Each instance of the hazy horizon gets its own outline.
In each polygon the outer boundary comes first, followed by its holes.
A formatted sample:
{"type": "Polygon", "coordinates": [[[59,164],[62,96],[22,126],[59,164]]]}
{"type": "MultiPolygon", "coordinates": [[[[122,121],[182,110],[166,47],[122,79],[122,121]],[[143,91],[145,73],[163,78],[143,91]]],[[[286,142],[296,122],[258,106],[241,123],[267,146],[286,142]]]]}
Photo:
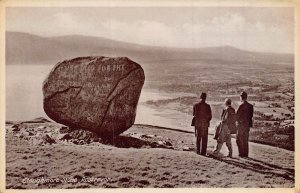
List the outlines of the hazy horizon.
{"type": "Polygon", "coordinates": [[[293,53],[273,52],[267,52],[262,51],[248,50],[240,48],[230,45],[209,46],[205,47],[182,47],[160,46],[156,46],[152,45],[135,43],[127,41],[123,41],[119,40],[111,39],[105,37],[89,35],[76,34],[72,34],[53,36],[45,36],[27,32],[15,31],[9,31],[7,30],[4,32],[9,33],[22,33],[26,34],[40,37],[45,38],[68,37],[66,36],[77,36],[93,38],[99,38],[114,41],[122,43],[130,44],[140,46],[152,47],[161,48],[180,49],[192,49],[213,48],[224,47],[228,47],[239,50],[253,52],[261,53],[280,54],[287,54],[294,55],[294,51],[293,53]]]}
{"type": "Polygon", "coordinates": [[[60,7],[10,7],[6,9],[6,30],[28,33],[45,37],[61,36],[66,35],[79,35],[99,37],[141,45],[164,47],[187,48],[219,47],[220,46],[231,46],[239,49],[258,52],[279,53],[286,53],[290,54],[294,53],[294,9],[291,7],[79,7],[60,7]]]}

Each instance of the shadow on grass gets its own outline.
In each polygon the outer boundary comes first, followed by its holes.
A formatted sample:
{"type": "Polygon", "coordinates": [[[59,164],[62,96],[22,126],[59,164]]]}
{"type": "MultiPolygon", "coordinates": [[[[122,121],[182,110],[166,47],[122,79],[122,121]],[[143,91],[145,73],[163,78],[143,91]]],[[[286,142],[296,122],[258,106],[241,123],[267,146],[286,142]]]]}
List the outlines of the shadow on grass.
{"type": "Polygon", "coordinates": [[[161,148],[172,149],[172,146],[169,146],[164,144],[160,144],[157,142],[153,141],[148,141],[140,139],[134,137],[126,136],[117,136],[110,140],[106,139],[102,139],[101,143],[108,145],[111,145],[120,148],[157,148],[161,148]]]}
{"type": "Polygon", "coordinates": [[[240,168],[249,170],[250,171],[257,172],[263,174],[268,174],[266,175],[281,177],[287,180],[293,181],[294,183],[294,171],[293,169],[285,168],[272,164],[267,163],[259,160],[248,157],[249,158],[229,158],[222,155],[220,156],[211,156],[213,155],[209,156],[214,159],[240,168]]]}

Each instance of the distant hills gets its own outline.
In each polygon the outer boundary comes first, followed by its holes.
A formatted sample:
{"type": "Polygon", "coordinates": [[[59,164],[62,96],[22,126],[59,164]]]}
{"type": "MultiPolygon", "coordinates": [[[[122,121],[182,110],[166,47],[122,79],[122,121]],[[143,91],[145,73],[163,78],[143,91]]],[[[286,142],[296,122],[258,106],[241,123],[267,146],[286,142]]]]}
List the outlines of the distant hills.
{"type": "Polygon", "coordinates": [[[97,55],[102,56],[126,56],[138,62],[150,62],[170,60],[193,60],[198,61],[228,63],[238,63],[249,64],[253,63],[258,64],[270,64],[274,63],[281,64],[294,64],[294,54],[289,54],[267,53],[252,52],[239,49],[229,46],[198,48],[182,48],[160,47],[141,45],[118,41],[97,37],[77,35],[73,35],[53,37],[44,37],[26,33],[18,32],[6,32],[6,64],[54,64],[63,60],[81,56],[97,55]]]}

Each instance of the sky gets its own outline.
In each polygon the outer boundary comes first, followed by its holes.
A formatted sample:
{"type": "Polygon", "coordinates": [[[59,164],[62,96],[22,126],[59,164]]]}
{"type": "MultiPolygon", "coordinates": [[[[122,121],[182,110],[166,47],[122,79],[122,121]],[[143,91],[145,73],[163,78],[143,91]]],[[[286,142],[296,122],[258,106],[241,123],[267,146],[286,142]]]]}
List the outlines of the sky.
{"type": "Polygon", "coordinates": [[[242,49],[252,51],[286,53],[294,53],[294,9],[291,7],[79,7],[58,7],[8,7],[6,10],[6,31],[14,31],[25,32],[42,36],[54,36],[69,35],[73,34],[91,36],[96,36],[139,44],[168,47],[181,47],[196,48],[218,46],[231,46],[242,49]]]}

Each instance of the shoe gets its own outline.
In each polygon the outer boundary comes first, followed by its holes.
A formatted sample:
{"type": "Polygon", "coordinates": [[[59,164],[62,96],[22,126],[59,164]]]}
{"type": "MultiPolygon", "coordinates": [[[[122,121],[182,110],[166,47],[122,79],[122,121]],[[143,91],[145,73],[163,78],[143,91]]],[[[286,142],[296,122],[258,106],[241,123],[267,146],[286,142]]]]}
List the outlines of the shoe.
{"type": "Polygon", "coordinates": [[[217,158],[218,157],[218,153],[213,153],[209,154],[210,157],[217,158]]]}

